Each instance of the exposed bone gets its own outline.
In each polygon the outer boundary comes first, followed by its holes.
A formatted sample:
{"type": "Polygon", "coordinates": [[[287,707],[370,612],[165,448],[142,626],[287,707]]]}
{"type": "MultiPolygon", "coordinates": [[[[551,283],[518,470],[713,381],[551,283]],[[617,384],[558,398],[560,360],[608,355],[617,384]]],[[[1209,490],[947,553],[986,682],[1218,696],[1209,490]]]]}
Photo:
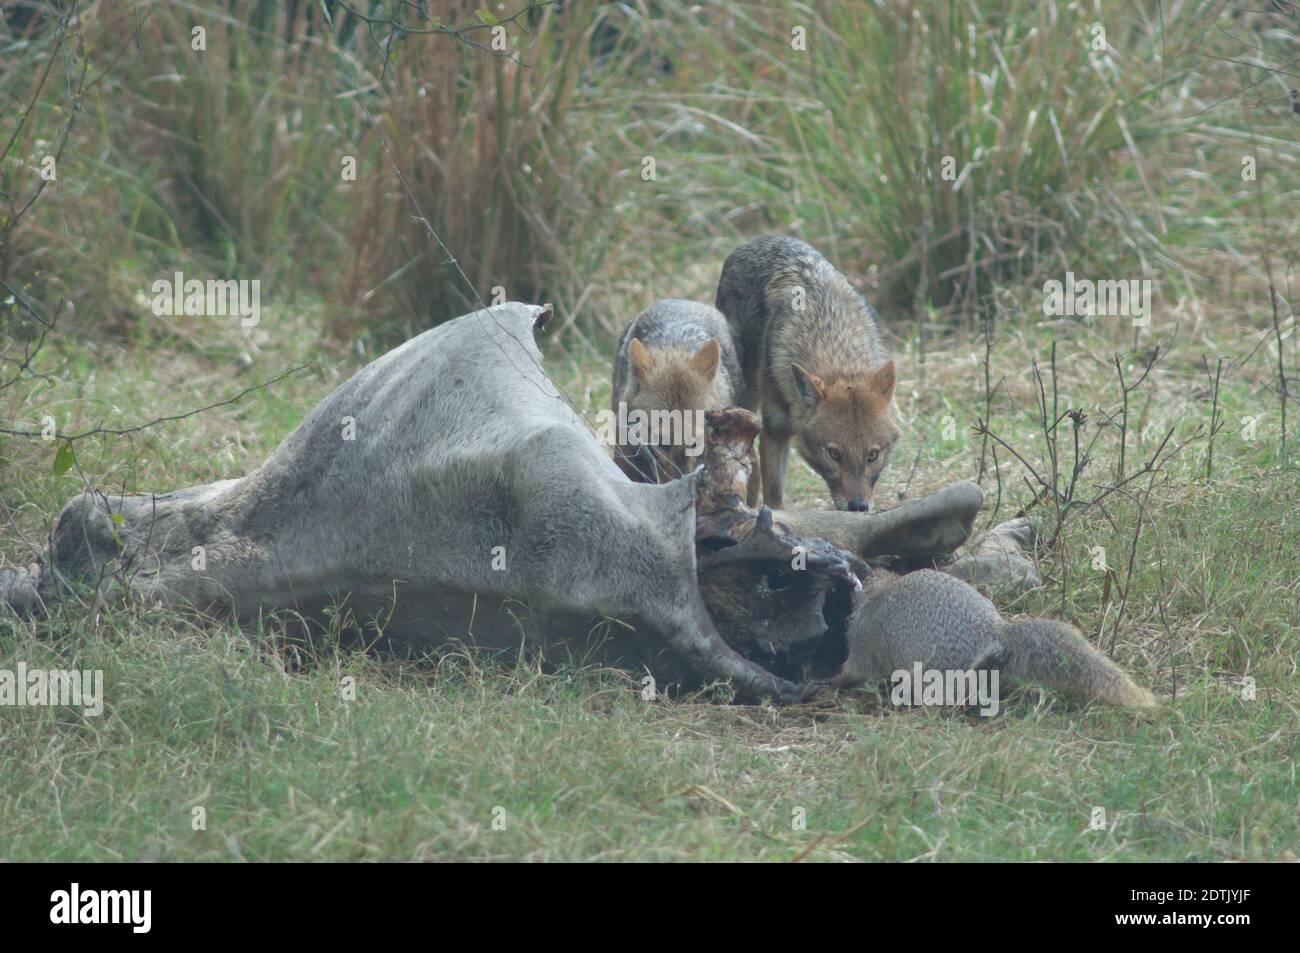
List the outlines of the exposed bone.
{"type": "Polygon", "coordinates": [[[788,564],[796,560],[813,574],[830,576],[832,583],[857,584],[850,565],[856,559],[820,538],[805,538],[793,532],[786,521],[777,522],[769,508],[751,509],[744,504],[747,482],[753,464],[752,443],[758,431],[757,418],[751,412],[737,407],[706,413],[708,436],[702,474],[697,489],[696,543],[706,551],[700,558],[700,574],[715,567],[750,561],[765,561],[788,564]]]}
{"type": "Polygon", "coordinates": [[[706,412],[706,437],[703,467],[704,474],[697,488],[697,540],[713,537],[736,540],[751,529],[757,513],[745,505],[747,482],[752,469],[752,445],[758,430],[758,418],[752,413],[739,407],[706,412]]]}

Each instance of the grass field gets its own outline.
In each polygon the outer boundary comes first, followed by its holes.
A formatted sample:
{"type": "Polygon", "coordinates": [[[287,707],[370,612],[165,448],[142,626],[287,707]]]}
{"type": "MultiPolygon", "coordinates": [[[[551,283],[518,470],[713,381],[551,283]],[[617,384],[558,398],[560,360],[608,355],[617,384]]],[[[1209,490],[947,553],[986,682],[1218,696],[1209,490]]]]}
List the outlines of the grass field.
{"type": "MultiPolygon", "coordinates": [[[[1004,613],[1065,617],[1166,702],[1149,715],[1069,707],[1048,693],[1019,694],[995,719],[882,707],[874,695],[848,694],[791,707],[721,704],[715,694],[645,702],[632,675],[452,654],[420,664],[329,653],[301,670],[252,633],[128,602],[62,607],[38,625],[0,615],[0,665],[104,671],[105,712],[0,706],[0,860],[1295,860],[1300,853],[1300,492],[1295,268],[1300,258],[1300,152],[1282,67],[1296,56],[1295,21],[1245,19],[1222,4],[1097,4],[1095,11],[1003,0],[990,3],[913,5],[814,4],[805,12],[815,61],[789,57],[789,23],[760,4],[637,4],[537,10],[529,35],[508,31],[531,71],[446,35],[407,36],[389,75],[362,35],[333,38],[294,5],[233,4],[225,17],[169,2],[139,5],[133,32],[112,3],[82,5],[76,33],[7,24],[0,100],[35,106],[0,113],[0,252],[5,304],[0,336],[0,433],[58,424],[54,440],[0,434],[0,569],[32,561],[64,502],[87,485],[139,493],[238,476],[260,463],[318,400],[378,353],[503,285],[511,298],[556,301],[559,328],[544,344],[548,370],[581,410],[607,407],[614,335],[657,296],[712,301],[721,260],[744,236],[796,232],[824,250],[879,307],[899,364],[903,440],[877,496],[886,508],[960,479],[978,479],[987,494],[981,528],[1025,511],[1040,527],[1042,589],[998,604],[1004,613]],[[151,314],[149,282],[175,271],[262,280],[261,323],[151,314]],[[1069,271],[1102,279],[1152,276],[1157,288],[1153,319],[1044,317],[1042,284],[1069,271]],[[93,67],[54,182],[17,215],[67,122],[78,41],[93,67]],[[412,216],[412,197],[470,277],[470,292],[412,216]],[[132,426],[218,403],[210,410],[122,435],[63,436],[132,426]],[[209,59],[186,57],[191,22],[208,23],[209,59]],[[939,173],[946,153],[972,165],[961,191],[939,173]],[[339,184],[337,157],[350,149],[368,175],[339,184]],[[1083,416],[1044,430],[1040,401],[1083,416]],[[1092,23],[1105,23],[1110,49],[1089,57],[1092,23]],[[338,95],[373,80],[364,109],[338,95]],[[220,403],[300,365],[307,367],[233,402],[220,403]],[[54,81],[34,86],[51,56],[54,81]]],[[[799,461],[791,495],[799,506],[827,507],[825,486],[799,461]]],[[[451,3],[442,23],[474,22],[474,7],[451,3]]]]}

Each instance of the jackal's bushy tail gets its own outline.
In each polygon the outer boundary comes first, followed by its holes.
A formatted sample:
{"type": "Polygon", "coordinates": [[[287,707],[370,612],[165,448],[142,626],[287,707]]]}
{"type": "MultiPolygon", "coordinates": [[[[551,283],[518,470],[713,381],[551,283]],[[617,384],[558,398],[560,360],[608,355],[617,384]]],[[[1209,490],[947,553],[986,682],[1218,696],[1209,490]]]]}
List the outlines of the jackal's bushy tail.
{"type": "Polygon", "coordinates": [[[1031,681],[1048,686],[1070,699],[1084,703],[1096,702],[1133,709],[1145,709],[1155,707],[1158,701],[1152,693],[1134,683],[1128,675],[1094,647],[1072,625],[1052,620],[1033,619],[1007,623],[997,636],[1007,650],[1004,667],[1011,678],[1018,681],[1031,681]]]}

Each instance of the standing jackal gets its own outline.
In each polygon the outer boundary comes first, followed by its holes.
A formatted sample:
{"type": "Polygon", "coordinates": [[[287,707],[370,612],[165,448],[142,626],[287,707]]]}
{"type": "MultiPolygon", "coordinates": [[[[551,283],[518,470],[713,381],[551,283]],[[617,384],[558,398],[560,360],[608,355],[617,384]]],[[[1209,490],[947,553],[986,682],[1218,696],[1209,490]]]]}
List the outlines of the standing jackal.
{"type": "Polygon", "coordinates": [[[704,412],[733,405],[741,371],[725,318],[714,308],[701,303],[668,298],[641,312],[622,333],[613,369],[612,410],[624,429],[640,431],[635,440],[617,440],[616,460],[629,477],[639,482],[666,482],[694,469],[702,451],[705,431],[704,412]]]}
{"type": "MultiPolygon", "coordinates": [[[[821,254],[800,239],[767,235],[748,242],[731,253],[724,264],[717,293],[717,307],[725,315],[739,349],[745,387],[740,406],[761,413],[761,484],[766,505],[781,508],[790,441],[826,483],[837,510],[867,511],[877,481],[898,438],[894,362],[887,357],[874,310],[821,254]]],[[[750,506],[757,504],[757,484],[750,483],[750,506]]]]}

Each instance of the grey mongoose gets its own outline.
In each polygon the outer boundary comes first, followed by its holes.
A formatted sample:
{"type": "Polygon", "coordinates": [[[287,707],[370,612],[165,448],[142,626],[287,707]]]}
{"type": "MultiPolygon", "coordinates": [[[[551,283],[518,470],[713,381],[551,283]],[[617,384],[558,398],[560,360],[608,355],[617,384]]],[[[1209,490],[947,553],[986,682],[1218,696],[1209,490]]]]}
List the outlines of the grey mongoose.
{"type": "Polygon", "coordinates": [[[897,671],[910,671],[916,663],[933,670],[998,670],[1005,687],[1032,682],[1045,685],[1073,702],[1096,702],[1133,709],[1149,708],[1157,704],[1154,695],[1134,683],[1118,666],[1087,642],[1075,627],[1060,621],[1041,619],[1006,622],[991,602],[967,583],[944,572],[923,569],[901,576],[882,570],[872,570],[855,598],[847,634],[849,653],[835,686],[873,685],[888,680],[897,671]]]}

